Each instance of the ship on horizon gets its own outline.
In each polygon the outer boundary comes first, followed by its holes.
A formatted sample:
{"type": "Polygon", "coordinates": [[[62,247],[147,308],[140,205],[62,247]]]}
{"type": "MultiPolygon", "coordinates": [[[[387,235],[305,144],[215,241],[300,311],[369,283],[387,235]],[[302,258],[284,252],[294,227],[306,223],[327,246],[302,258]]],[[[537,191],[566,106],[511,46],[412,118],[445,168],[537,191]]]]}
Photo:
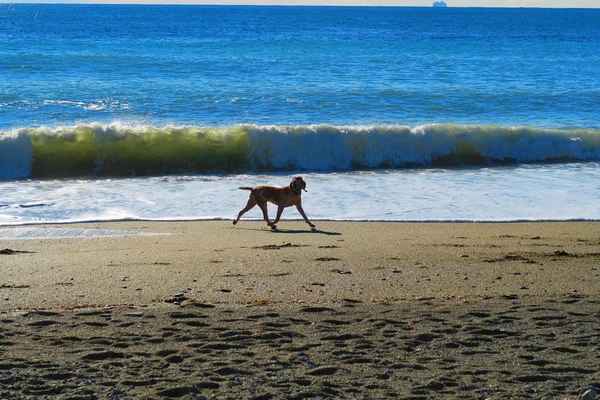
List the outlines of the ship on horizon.
{"type": "Polygon", "coordinates": [[[436,1],[433,3],[433,7],[447,7],[447,3],[442,0],[440,1],[436,1]]]}

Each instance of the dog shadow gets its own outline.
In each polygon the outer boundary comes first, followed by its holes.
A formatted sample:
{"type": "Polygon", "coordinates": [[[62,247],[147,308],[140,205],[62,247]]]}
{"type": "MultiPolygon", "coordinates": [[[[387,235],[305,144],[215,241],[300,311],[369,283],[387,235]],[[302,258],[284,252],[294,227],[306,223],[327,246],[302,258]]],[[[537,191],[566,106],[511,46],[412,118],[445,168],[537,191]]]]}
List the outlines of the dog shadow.
{"type": "Polygon", "coordinates": [[[284,233],[288,234],[305,233],[313,233],[326,235],[337,236],[343,235],[340,232],[326,231],[314,228],[313,227],[310,231],[304,230],[296,230],[282,229],[276,228],[278,229],[272,229],[271,232],[274,233],[284,233]]]}
{"type": "Polygon", "coordinates": [[[258,231],[269,232],[275,234],[305,234],[310,233],[326,235],[333,236],[340,236],[343,234],[339,232],[321,230],[319,229],[313,228],[309,230],[289,229],[284,229],[276,228],[278,229],[256,228],[252,228],[244,227],[246,228],[235,227],[235,229],[258,231]]]}

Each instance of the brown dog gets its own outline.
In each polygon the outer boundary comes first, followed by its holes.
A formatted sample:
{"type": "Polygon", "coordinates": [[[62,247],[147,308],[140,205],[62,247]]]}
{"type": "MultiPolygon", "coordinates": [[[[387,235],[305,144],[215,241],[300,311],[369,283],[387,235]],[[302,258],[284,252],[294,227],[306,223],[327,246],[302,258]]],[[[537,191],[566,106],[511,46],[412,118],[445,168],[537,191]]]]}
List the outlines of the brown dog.
{"type": "Polygon", "coordinates": [[[262,209],[264,219],[272,229],[277,229],[275,224],[279,221],[285,207],[295,205],[298,210],[306,222],[311,228],[315,228],[315,225],[311,223],[304,212],[301,203],[301,196],[302,190],[306,191],[306,184],[301,177],[294,177],[291,181],[289,186],[281,187],[266,186],[246,187],[240,187],[239,189],[251,191],[246,207],[240,211],[237,217],[233,222],[234,226],[239,221],[242,215],[257,205],[262,209]],[[278,206],[277,215],[274,221],[270,223],[267,210],[267,203],[269,202],[278,206]]]}

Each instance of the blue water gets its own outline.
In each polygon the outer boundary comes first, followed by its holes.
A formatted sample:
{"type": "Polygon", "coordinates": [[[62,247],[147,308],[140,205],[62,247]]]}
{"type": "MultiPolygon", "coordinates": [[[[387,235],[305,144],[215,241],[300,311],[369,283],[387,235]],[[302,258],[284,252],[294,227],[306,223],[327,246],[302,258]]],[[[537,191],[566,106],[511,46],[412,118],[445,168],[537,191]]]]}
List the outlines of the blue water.
{"type": "Polygon", "coordinates": [[[229,218],[242,207],[246,196],[235,188],[252,182],[285,185],[293,174],[307,175],[313,190],[304,196],[308,215],[321,219],[438,220],[599,219],[600,100],[600,10],[373,7],[285,7],[1,4],[0,9],[0,180],[0,223],[120,219],[229,218]],[[387,193],[389,198],[370,199],[372,191],[387,193]]]}
{"type": "Polygon", "coordinates": [[[3,76],[0,99],[0,129],[122,121],[161,126],[165,124],[209,126],[228,126],[236,123],[290,125],[328,124],[335,125],[420,125],[438,122],[462,124],[524,125],[542,128],[599,128],[598,109],[600,94],[598,87],[600,56],[600,10],[482,9],[291,7],[59,5],[26,5],[0,4],[0,64],[3,76]]]}

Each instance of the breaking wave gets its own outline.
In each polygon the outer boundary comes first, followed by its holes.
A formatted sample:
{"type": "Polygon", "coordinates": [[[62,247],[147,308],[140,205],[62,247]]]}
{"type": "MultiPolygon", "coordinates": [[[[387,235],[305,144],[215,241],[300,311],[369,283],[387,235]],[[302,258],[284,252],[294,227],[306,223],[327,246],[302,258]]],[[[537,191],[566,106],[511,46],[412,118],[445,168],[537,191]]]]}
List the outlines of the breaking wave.
{"type": "Polygon", "coordinates": [[[413,128],[402,126],[333,126],[329,125],[281,126],[238,125],[226,127],[170,126],[165,127],[92,124],[54,128],[23,128],[0,133],[0,179],[46,178],[57,177],[154,175],[184,173],[231,173],[253,171],[290,171],[301,170],[318,171],[355,170],[385,168],[425,167],[587,161],[600,161],[600,130],[590,129],[561,130],[526,127],[504,127],[489,125],[430,124],[413,128]]]}

